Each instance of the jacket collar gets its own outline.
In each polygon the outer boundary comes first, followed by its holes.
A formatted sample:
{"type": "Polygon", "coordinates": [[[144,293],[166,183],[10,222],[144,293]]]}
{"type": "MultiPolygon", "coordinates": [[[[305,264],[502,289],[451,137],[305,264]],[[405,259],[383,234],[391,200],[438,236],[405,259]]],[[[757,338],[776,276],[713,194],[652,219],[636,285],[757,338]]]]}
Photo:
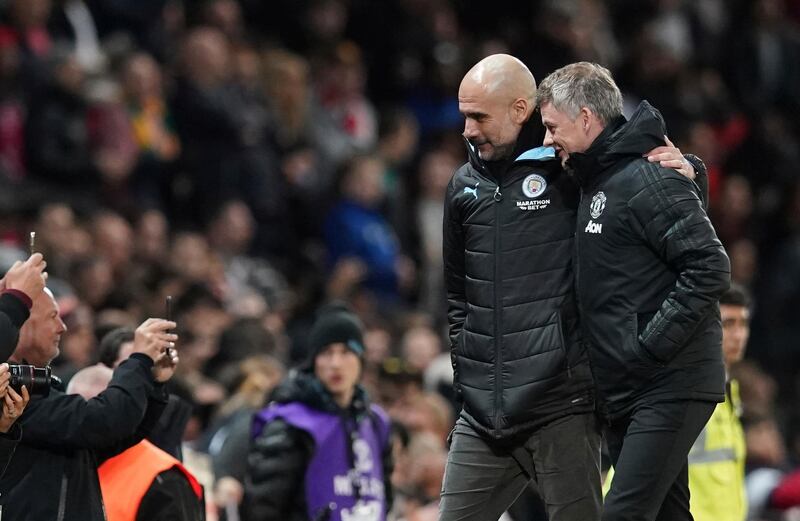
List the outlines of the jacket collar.
{"type": "Polygon", "coordinates": [[[586,189],[599,181],[601,175],[607,172],[609,168],[622,161],[638,158],[655,147],[663,145],[666,128],[662,117],[658,110],[651,106],[647,101],[643,101],[628,121],[624,116],[617,117],[606,127],[584,153],[572,153],[567,161],[567,168],[574,172],[581,186],[586,189]]]}

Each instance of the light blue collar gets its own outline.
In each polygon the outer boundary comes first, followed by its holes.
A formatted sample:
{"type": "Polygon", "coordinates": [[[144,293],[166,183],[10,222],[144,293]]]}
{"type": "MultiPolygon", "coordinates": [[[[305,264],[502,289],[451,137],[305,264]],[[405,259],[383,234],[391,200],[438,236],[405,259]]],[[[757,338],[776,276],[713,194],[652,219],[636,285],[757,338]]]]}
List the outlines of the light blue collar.
{"type": "Polygon", "coordinates": [[[542,146],[536,148],[530,149],[523,153],[514,160],[517,161],[522,161],[526,160],[541,161],[548,160],[556,158],[555,149],[552,147],[546,147],[542,146]]]}

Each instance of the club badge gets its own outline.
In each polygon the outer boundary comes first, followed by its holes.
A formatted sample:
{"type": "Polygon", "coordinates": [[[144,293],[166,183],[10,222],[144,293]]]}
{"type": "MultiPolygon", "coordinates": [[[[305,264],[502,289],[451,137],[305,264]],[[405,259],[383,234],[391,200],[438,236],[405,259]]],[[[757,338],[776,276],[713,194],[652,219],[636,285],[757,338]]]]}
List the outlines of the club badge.
{"type": "Polygon", "coordinates": [[[524,179],[522,186],[523,193],[529,198],[535,198],[541,196],[546,189],[547,185],[546,180],[541,175],[535,174],[531,174],[524,179]]]}

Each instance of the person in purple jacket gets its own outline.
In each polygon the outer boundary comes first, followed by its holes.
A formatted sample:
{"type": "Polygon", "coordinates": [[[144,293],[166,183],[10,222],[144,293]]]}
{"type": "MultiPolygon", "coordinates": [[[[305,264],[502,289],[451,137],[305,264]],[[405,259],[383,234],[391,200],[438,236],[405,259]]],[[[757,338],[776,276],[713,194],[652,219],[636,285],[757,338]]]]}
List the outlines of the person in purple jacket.
{"type": "Polygon", "coordinates": [[[309,335],[309,360],[302,370],[293,373],[276,389],[268,406],[255,415],[252,430],[253,439],[248,457],[243,508],[244,519],[255,521],[384,521],[391,506],[390,476],[392,471],[389,419],[381,408],[369,404],[366,393],[360,383],[364,351],[362,327],[356,316],[343,307],[332,305],[322,310],[309,335]]]}

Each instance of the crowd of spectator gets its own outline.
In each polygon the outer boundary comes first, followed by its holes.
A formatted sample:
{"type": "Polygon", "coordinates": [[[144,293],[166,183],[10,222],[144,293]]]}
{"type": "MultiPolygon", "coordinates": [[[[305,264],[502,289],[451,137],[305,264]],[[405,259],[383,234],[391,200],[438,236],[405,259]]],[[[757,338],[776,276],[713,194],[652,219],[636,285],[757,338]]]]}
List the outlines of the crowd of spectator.
{"type": "MultiPolygon", "coordinates": [[[[449,432],[457,412],[452,397],[441,258],[442,203],[449,177],[465,159],[456,94],[465,71],[488,53],[506,52],[521,58],[539,80],[563,64],[593,60],[611,68],[630,108],[645,98],[663,112],[673,143],[705,160],[710,177],[712,221],[732,260],[733,280],[752,290],[755,303],[748,359],[735,369],[742,391],[754,520],[770,508],[769,492],[800,465],[800,175],[800,41],[800,2],[789,0],[494,0],[187,0],[0,0],[0,262],[3,270],[26,255],[28,232],[34,230],[67,328],[54,371],[64,378],[98,361],[98,340],[115,326],[137,326],[145,316],[163,316],[165,296],[174,295],[181,361],[173,390],[194,406],[184,434],[186,462],[206,485],[210,520],[241,499],[242,461],[226,447],[226,431],[251,416],[286,373],[306,358],[307,334],[318,306],[332,300],[346,301],[365,323],[364,384],[397,423],[395,519],[435,519],[449,432]]],[[[799,495],[779,507],[800,505],[799,495]]]]}

